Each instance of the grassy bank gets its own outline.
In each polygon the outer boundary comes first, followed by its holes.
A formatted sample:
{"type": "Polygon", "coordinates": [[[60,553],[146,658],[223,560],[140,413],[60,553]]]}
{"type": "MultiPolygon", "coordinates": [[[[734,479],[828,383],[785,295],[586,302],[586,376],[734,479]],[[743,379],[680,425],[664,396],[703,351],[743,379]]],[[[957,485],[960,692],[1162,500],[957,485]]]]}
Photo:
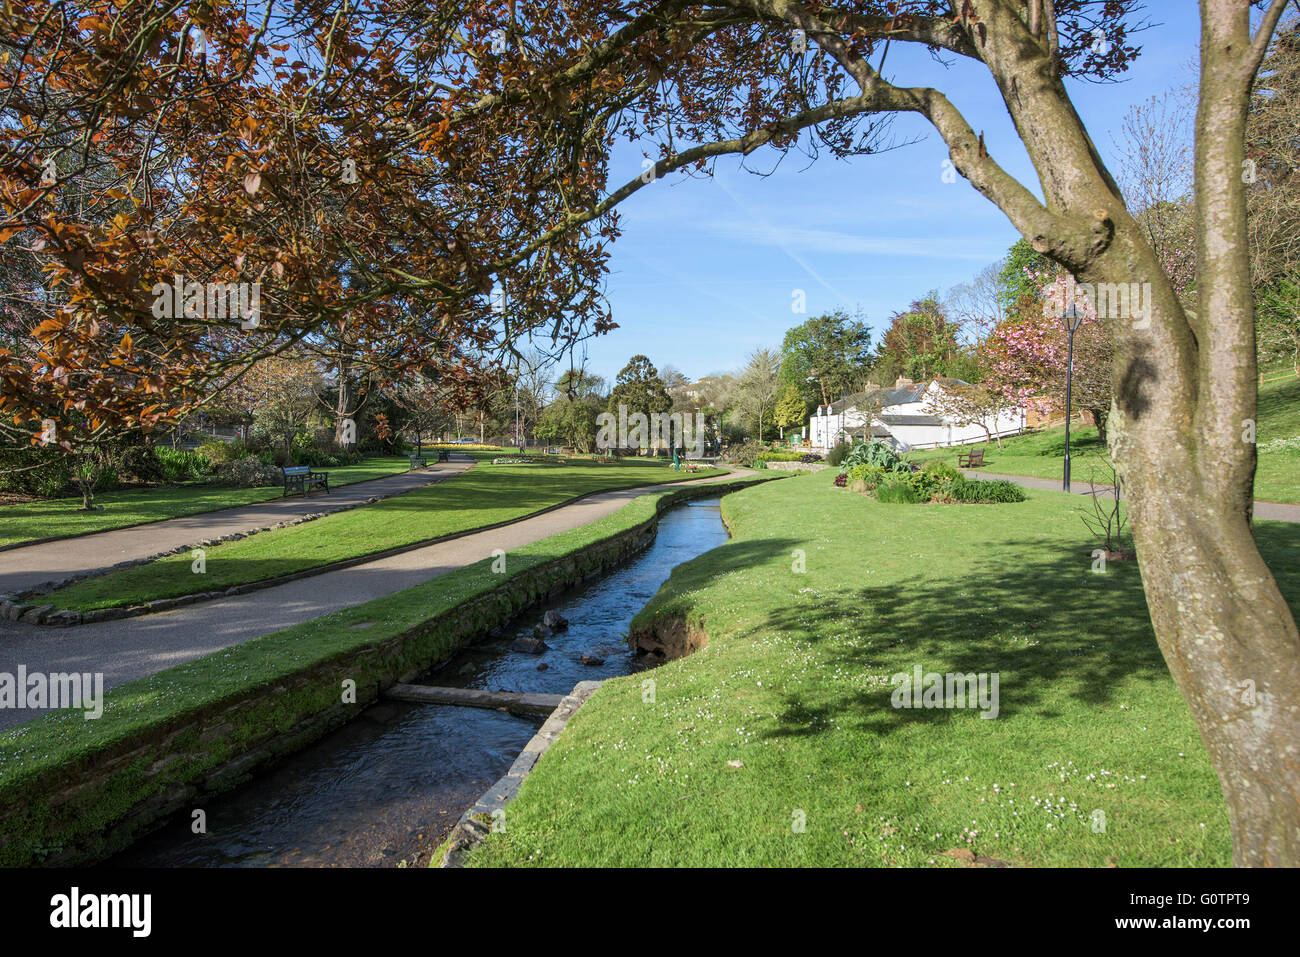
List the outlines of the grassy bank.
{"type": "MultiPolygon", "coordinates": [[[[342,512],[290,527],[267,531],[205,549],[206,572],[196,575],[189,551],[84,581],[52,593],[46,600],[58,609],[86,610],[124,606],[271,579],[339,561],[520,518],[588,493],[686,479],[686,475],[652,461],[600,465],[584,460],[561,465],[492,465],[483,461],[464,474],[365,507],[342,512]]],[[[714,469],[689,478],[721,473],[714,469]]]]}
{"type": "MultiPolygon", "coordinates": [[[[508,806],[506,832],[491,834],[468,860],[477,866],[678,865],[961,866],[955,848],[1016,865],[1229,865],[1228,819],[1218,785],[1191,718],[1154,643],[1136,565],[1111,563],[1104,575],[1091,572],[1093,543],[1078,517],[1084,504],[1059,493],[1029,491],[1026,503],[998,505],[887,505],[833,486],[825,472],[754,488],[722,500],[733,540],[678,569],[632,627],[706,632],[708,647],[651,672],[607,682],[578,713],[508,806]],[[977,710],[893,708],[891,676],[918,666],[926,672],[999,675],[999,715],[986,721],[977,710]],[[645,701],[645,678],[654,679],[654,702],[645,701]],[[1104,814],[1104,832],[1092,827],[1096,811],[1104,814]]],[[[1300,610],[1300,528],[1262,521],[1258,539],[1285,592],[1300,610]]]]}
{"type": "MultiPolygon", "coordinates": [[[[53,712],[0,734],[0,865],[20,865],[73,850],[84,859],[121,847],[123,836],[113,830],[130,810],[165,795],[230,785],[208,778],[219,767],[322,716],[340,711],[340,673],[356,682],[359,711],[374,695],[379,684],[442,659],[470,636],[507,618],[530,600],[590,572],[593,548],[654,518],[658,510],[677,498],[712,493],[699,487],[651,492],[601,520],[510,552],[507,574],[493,573],[490,558],[386,597],[236,645],[108,691],[101,718],[87,722],[79,711],[53,712]],[[75,794],[67,801],[55,799],[69,787],[75,794]]],[[[756,476],[737,483],[766,481],[756,476]]]]}
{"type": "MultiPolygon", "coordinates": [[[[250,504],[280,497],[283,493],[283,486],[255,488],[226,488],[202,485],[183,485],[136,490],[96,493],[94,503],[105,506],[103,511],[88,512],[82,509],[80,497],[0,506],[0,547],[41,539],[63,537],[110,530],[172,518],[250,504]]],[[[410,463],[406,457],[375,457],[353,466],[335,467],[320,470],[329,472],[331,488],[379,478],[407,471],[410,463]]]]}
{"type": "MultiPolygon", "coordinates": [[[[1300,379],[1291,376],[1267,382],[1260,388],[1257,425],[1258,457],[1255,497],[1260,500],[1280,502],[1300,502],[1300,379]]],[[[984,471],[1059,480],[1062,475],[1064,447],[1064,426],[1026,435],[1004,439],[1000,448],[994,443],[979,443],[955,449],[924,450],[909,455],[907,459],[921,463],[937,457],[956,465],[958,452],[984,449],[984,471]]],[[[1072,476],[1075,481],[1088,481],[1093,467],[1099,481],[1109,481],[1110,467],[1105,445],[1098,440],[1096,428],[1076,427],[1071,430],[1072,476]]]]}

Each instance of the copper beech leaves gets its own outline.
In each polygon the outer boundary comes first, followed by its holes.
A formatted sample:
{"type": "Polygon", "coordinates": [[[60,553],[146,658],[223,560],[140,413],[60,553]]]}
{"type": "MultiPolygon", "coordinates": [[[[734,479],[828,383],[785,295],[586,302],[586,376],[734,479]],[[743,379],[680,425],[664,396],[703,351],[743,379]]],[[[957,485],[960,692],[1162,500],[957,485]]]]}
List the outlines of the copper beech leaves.
{"type": "MultiPolygon", "coordinates": [[[[0,78],[6,122],[0,125],[0,242],[6,303],[0,321],[0,445],[25,446],[51,421],[71,447],[124,431],[160,426],[204,402],[220,402],[249,368],[291,349],[321,365],[341,361],[384,382],[416,372],[436,378],[445,401],[464,404],[480,394],[512,343],[538,335],[555,350],[613,327],[600,287],[611,232],[582,227],[548,235],[548,228],[596,202],[604,182],[608,136],[577,111],[563,119],[583,136],[563,143],[555,124],[493,99],[524,70],[529,50],[516,44],[482,68],[505,5],[436,3],[418,9],[387,1],[363,12],[345,4],[289,2],[270,9],[218,4],[203,10],[201,44],[184,12],[144,5],[43,0],[0,8],[0,78]],[[256,323],[229,308],[231,288],[259,306],[256,323]],[[35,188],[50,155],[58,156],[56,186],[35,188]],[[508,313],[493,310],[489,293],[501,283],[510,289],[508,313]]],[[[555,66],[577,54],[565,45],[591,30],[567,27],[539,5],[539,41],[556,46],[555,66]]]]}

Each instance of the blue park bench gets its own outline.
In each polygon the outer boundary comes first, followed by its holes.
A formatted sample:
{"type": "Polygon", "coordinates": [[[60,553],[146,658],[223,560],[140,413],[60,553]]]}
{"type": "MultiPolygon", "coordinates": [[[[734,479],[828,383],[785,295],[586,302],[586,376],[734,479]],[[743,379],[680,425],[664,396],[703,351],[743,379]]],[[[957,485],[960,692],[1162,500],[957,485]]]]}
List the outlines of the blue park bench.
{"type": "Polygon", "coordinates": [[[288,496],[292,492],[297,492],[305,495],[314,488],[321,487],[329,494],[328,481],[328,473],[314,472],[307,466],[289,466],[282,469],[284,480],[284,495],[288,496]]]}

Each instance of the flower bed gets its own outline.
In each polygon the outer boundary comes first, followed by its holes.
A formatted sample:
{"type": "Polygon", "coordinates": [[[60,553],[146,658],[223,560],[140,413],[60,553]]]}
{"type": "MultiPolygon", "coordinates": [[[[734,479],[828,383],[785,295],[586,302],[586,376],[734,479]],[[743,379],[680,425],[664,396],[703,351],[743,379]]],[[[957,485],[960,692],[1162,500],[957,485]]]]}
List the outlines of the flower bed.
{"type": "Polygon", "coordinates": [[[889,448],[880,443],[867,443],[856,447],[845,459],[834,485],[863,494],[873,495],[878,501],[897,504],[950,503],[981,504],[1023,502],[1027,497],[1020,487],[1006,480],[967,479],[955,468],[939,460],[930,460],[923,469],[915,471],[889,448]]]}

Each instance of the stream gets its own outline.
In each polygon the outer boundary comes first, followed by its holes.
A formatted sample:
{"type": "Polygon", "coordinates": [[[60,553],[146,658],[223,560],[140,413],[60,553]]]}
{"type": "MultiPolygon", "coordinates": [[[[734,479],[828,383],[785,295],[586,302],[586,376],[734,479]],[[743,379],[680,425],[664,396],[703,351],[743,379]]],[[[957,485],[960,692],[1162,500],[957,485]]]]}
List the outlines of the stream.
{"type": "MultiPolygon", "coordinates": [[[[380,701],[346,724],[238,789],[205,802],[206,834],[192,833],[191,809],[106,862],[107,867],[363,867],[424,866],[463,812],[504,773],[543,721],[477,708],[380,701]]],[[[687,502],[663,514],[652,546],[627,563],[510,622],[498,637],[480,641],[417,679],[415,683],[492,690],[568,694],[578,681],[610,678],[640,670],[641,663],[625,644],[631,619],[651,599],[675,567],[727,541],[717,498],[687,502]],[[530,635],[550,608],[569,619],[569,628],[544,638],[550,649],[537,656],[512,649],[515,638],[530,635]],[[582,664],[583,655],[604,660],[600,665],[582,664]]]]}

